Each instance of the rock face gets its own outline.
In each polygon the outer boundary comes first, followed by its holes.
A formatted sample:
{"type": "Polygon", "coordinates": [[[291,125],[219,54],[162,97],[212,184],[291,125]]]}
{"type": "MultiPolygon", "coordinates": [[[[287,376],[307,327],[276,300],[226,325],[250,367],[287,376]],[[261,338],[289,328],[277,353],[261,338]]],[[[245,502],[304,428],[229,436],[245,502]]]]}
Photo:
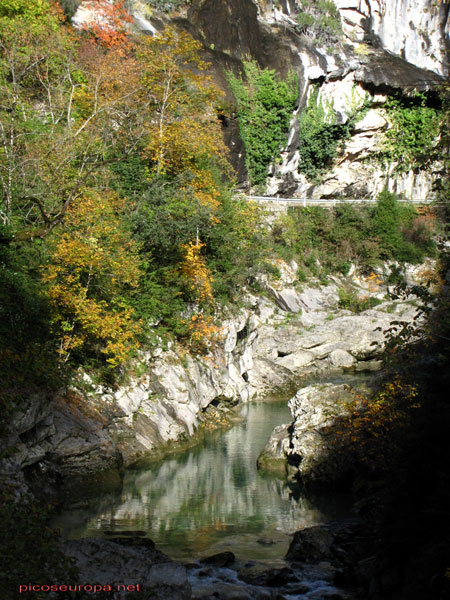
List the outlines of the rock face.
{"type": "MultiPolygon", "coordinates": [[[[382,332],[393,319],[411,321],[416,311],[415,306],[389,301],[357,315],[338,308],[338,291],[343,282],[337,278],[324,287],[309,287],[300,291],[295,287],[296,264],[279,263],[281,279],[277,281],[261,280],[271,298],[248,296],[247,307],[223,323],[223,341],[205,357],[194,357],[176,352],[174,348],[164,351],[158,348],[142,359],[141,370],[145,373],[117,390],[96,386],[86,373],[82,384],[56,397],[31,397],[15,418],[6,447],[15,447],[15,453],[8,459],[9,471],[20,468],[32,471],[52,469],[62,476],[92,473],[129,465],[145,455],[169,450],[196,434],[204,421],[212,416],[222,422],[234,416],[233,405],[294,388],[301,377],[313,374],[377,369],[384,341],[382,332]]],[[[384,296],[384,288],[370,291],[371,283],[354,277],[354,284],[360,294],[384,296]]]]}
{"type": "MultiPolygon", "coordinates": [[[[295,18],[304,6],[296,0],[192,0],[181,15],[170,17],[153,12],[142,0],[133,0],[131,4],[136,28],[145,34],[153,34],[169,22],[188,31],[203,44],[205,57],[210,62],[212,79],[225,91],[227,100],[232,106],[234,99],[227,82],[226,71],[242,72],[242,60],[252,57],[263,67],[274,69],[284,78],[291,70],[297,75],[299,88],[298,107],[293,116],[286,146],[269,172],[267,195],[315,197],[375,198],[389,180],[390,190],[410,199],[423,199],[432,196],[433,169],[396,173],[374,160],[374,154],[388,125],[382,110],[386,92],[407,92],[412,89],[429,90],[441,84],[447,73],[446,51],[449,45],[449,5],[445,2],[438,3],[433,0],[334,0],[344,31],[344,40],[327,49],[320,41],[302,34],[295,18]],[[371,99],[372,110],[358,123],[342,151],[320,184],[308,181],[299,171],[298,113],[305,105],[315,85],[319,85],[319,101],[328,105],[330,100],[338,123],[345,123],[357,100],[371,99]]],[[[230,158],[242,185],[247,185],[244,145],[239,135],[236,115],[232,113],[222,119],[225,140],[231,151],[230,158]]],[[[94,2],[84,1],[71,21],[79,28],[95,13],[94,2]]]]}
{"type": "Polygon", "coordinates": [[[339,8],[345,32],[351,40],[358,40],[362,41],[369,35],[377,36],[384,49],[403,58],[407,61],[419,67],[445,75],[447,67],[446,62],[446,47],[448,35],[448,16],[449,8],[447,3],[437,3],[427,0],[335,0],[335,4],[339,8]]]}
{"type": "Polygon", "coordinates": [[[291,424],[275,428],[267,444],[258,458],[258,468],[272,470],[275,465],[280,472],[288,473],[291,478],[299,479],[304,485],[333,483],[342,480],[351,469],[351,465],[342,453],[336,452],[336,440],[335,427],[340,418],[349,415],[347,406],[353,397],[347,385],[322,384],[308,386],[299,390],[288,403],[294,420],[291,424]]]}

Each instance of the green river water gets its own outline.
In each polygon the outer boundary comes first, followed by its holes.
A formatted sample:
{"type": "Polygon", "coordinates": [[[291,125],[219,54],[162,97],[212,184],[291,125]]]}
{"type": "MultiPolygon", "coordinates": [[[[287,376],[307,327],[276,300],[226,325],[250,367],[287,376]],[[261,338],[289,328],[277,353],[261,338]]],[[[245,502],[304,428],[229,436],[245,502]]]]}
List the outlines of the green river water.
{"type": "Polygon", "coordinates": [[[227,431],[217,431],[206,436],[203,442],[181,454],[171,456],[159,462],[126,471],[121,486],[113,492],[99,489],[81,502],[68,503],[55,522],[70,537],[97,537],[126,530],[143,530],[156,544],[159,549],[175,559],[187,560],[231,549],[238,557],[273,561],[282,558],[287,551],[292,533],[298,529],[343,516],[343,502],[334,497],[308,498],[284,479],[257,472],[256,460],[275,426],[290,422],[291,416],[286,401],[252,403],[242,406],[244,420],[227,431]]]}

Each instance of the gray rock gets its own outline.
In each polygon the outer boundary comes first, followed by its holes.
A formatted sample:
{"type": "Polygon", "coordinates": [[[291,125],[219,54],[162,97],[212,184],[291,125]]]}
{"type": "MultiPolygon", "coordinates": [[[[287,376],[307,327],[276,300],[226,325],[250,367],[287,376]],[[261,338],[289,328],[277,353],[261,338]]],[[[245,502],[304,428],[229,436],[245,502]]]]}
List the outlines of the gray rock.
{"type": "MultiPolygon", "coordinates": [[[[119,583],[126,585],[140,585],[142,592],[139,596],[146,600],[186,600],[191,597],[191,588],[187,578],[186,569],[181,565],[171,561],[168,557],[154,548],[152,543],[148,543],[144,540],[129,540],[125,543],[119,543],[105,540],[88,538],[80,540],[72,540],[65,542],[63,549],[66,555],[73,558],[80,573],[80,582],[95,582],[101,585],[111,585],[119,583]]],[[[116,591],[113,595],[115,600],[126,596],[116,591]]]]}
{"type": "Polygon", "coordinates": [[[259,468],[288,474],[290,478],[300,479],[304,484],[327,483],[338,481],[343,478],[351,467],[350,459],[341,453],[336,452],[336,435],[333,428],[338,419],[349,414],[348,403],[354,398],[347,385],[322,384],[308,386],[299,390],[289,403],[293,419],[292,424],[276,427],[259,457],[257,463],[259,468]]]}
{"type": "Polygon", "coordinates": [[[286,368],[294,372],[298,372],[298,370],[312,363],[315,358],[315,354],[311,352],[304,350],[298,350],[279,359],[276,362],[286,368]]]}
{"type": "Polygon", "coordinates": [[[275,427],[267,443],[257,459],[257,465],[258,469],[271,472],[279,473],[284,475],[286,474],[287,461],[287,456],[289,449],[290,438],[289,433],[290,424],[286,424],[275,427]]]}
{"type": "Polygon", "coordinates": [[[340,349],[336,349],[329,354],[329,360],[331,365],[335,367],[349,368],[349,367],[353,366],[356,360],[350,353],[344,350],[340,349]]]}
{"type": "Polygon", "coordinates": [[[297,475],[305,484],[318,483],[326,483],[340,480],[351,466],[343,454],[335,451],[337,437],[332,428],[338,419],[349,414],[348,403],[354,398],[346,385],[321,384],[309,386],[300,390],[289,402],[289,406],[294,419],[291,429],[289,449],[287,453],[287,459],[295,457],[297,468],[297,475]]]}

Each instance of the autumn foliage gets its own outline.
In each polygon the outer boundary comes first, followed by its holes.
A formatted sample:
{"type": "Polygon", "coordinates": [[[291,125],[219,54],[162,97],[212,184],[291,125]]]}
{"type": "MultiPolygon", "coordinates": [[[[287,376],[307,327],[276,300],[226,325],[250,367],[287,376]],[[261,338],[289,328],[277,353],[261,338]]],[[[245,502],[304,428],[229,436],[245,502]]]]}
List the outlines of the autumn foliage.
{"type": "Polygon", "coordinates": [[[222,329],[214,323],[213,317],[209,315],[198,314],[194,314],[188,322],[188,333],[187,340],[189,349],[193,352],[201,354],[207,353],[222,337],[222,329]]]}
{"type": "Polygon", "coordinates": [[[223,141],[219,123],[215,111],[215,106],[222,98],[222,94],[205,73],[209,66],[199,55],[201,45],[188,34],[170,27],[154,37],[145,40],[140,44],[138,54],[145,65],[143,76],[143,85],[151,95],[155,116],[150,129],[150,135],[143,154],[151,169],[156,175],[173,177],[182,173],[189,173],[191,186],[201,203],[218,208],[220,191],[210,172],[211,161],[218,163],[223,171],[230,170],[226,158],[226,148],[223,141]]]}
{"type": "Polygon", "coordinates": [[[176,337],[193,351],[207,352],[220,334],[213,317],[220,302],[247,279],[247,270],[254,267],[256,253],[252,246],[258,212],[232,195],[232,175],[218,117],[223,97],[207,73],[209,66],[201,57],[202,45],[186,32],[169,26],[155,36],[134,36],[126,1],[92,0],[83,4],[88,19],[80,32],[65,21],[60,5],[52,0],[3,0],[0,4],[0,342],[3,363],[41,353],[28,372],[35,370],[42,387],[41,371],[50,372],[46,365],[58,363],[55,379],[78,368],[97,369],[111,379],[140,347],[176,337]],[[34,335],[27,334],[32,324],[34,335]]]}
{"type": "Polygon", "coordinates": [[[133,320],[133,312],[121,296],[127,289],[136,287],[140,273],[136,247],[126,230],[121,226],[119,218],[125,202],[112,193],[99,194],[91,192],[84,195],[68,209],[64,227],[54,236],[52,256],[44,271],[43,280],[47,285],[47,292],[52,310],[52,323],[59,342],[58,352],[62,363],[66,362],[74,351],[99,351],[107,356],[107,362],[113,367],[126,361],[130,354],[137,346],[136,337],[140,329],[139,323],[133,320]]]}
{"type": "Polygon", "coordinates": [[[372,397],[359,392],[353,392],[353,399],[347,406],[349,414],[341,419],[334,429],[336,451],[350,452],[357,460],[373,471],[381,471],[388,467],[398,451],[400,441],[410,422],[412,413],[420,407],[418,400],[418,391],[416,386],[403,380],[399,375],[395,375],[392,380],[385,383],[380,391],[372,397]]]}
{"type": "Polygon", "coordinates": [[[91,0],[87,6],[90,10],[90,17],[88,21],[82,25],[82,29],[90,33],[94,41],[107,48],[119,48],[124,50],[130,47],[130,42],[128,38],[128,33],[129,27],[133,20],[126,7],[126,0],[91,0]]]}
{"type": "Polygon", "coordinates": [[[188,288],[195,300],[200,303],[211,303],[213,299],[212,288],[212,278],[211,274],[206,266],[204,257],[201,254],[201,249],[206,245],[198,241],[182,245],[182,250],[184,254],[183,262],[181,263],[180,270],[182,276],[186,282],[188,288]]]}

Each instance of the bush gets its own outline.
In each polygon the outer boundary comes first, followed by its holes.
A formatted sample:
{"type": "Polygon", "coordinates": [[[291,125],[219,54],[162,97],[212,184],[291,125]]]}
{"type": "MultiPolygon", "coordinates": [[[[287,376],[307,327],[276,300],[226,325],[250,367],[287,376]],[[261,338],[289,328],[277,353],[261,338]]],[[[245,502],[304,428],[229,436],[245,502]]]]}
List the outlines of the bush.
{"type": "Polygon", "coordinates": [[[59,0],[59,3],[61,6],[67,19],[71,19],[73,17],[77,10],[79,5],[80,5],[82,0],[59,0]]]}
{"type": "Polygon", "coordinates": [[[381,249],[381,254],[384,259],[393,259],[402,262],[418,263],[422,261],[425,254],[432,254],[434,250],[434,244],[431,237],[431,229],[427,229],[423,226],[419,227],[417,220],[417,213],[413,206],[399,203],[397,197],[386,189],[379,194],[376,205],[372,213],[373,229],[374,235],[378,237],[381,249]]]}
{"type": "Polygon", "coordinates": [[[269,167],[286,143],[290,120],[297,101],[297,88],[295,76],[291,75],[286,81],[282,81],[277,78],[274,70],[261,69],[255,61],[244,61],[244,66],[246,82],[239,78],[230,71],[227,76],[229,84],[236,100],[238,110],[237,114],[240,134],[246,150],[246,164],[251,184],[260,188],[264,189],[269,167]]]}
{"type": "Polygon", "coordinates": [[[437,138],[439,133],[439,113],[437,109],[428,105],[428,97],[423,93],[417,93],[413,96],[407,97],[398,95],[390,97],[384,106],[390,126],[386,133],[377,158],[383,163],[396,163],[395,171],[404,172],[414,169],[422,168],[437,158],[436,153],[437,138]]]}
{"type": "Polygon", "coordinates": [[[324,173],[329,170],[338,154],[340,144],[350,137],[352,131],[357,121],[361,119],[370,106],[369,98],[365,99],[360,106],[354,106],[346,122],[341,124],[337,123],[335,114],[331,103],[324,103],[319,95],[319,87],[316,87],[310,97],[307,105],[301,112],[299,118],[299,150],[300,156],[299,171],[304,174],[309,181],[319,182],[324,173]]]}
{"type": "Polygon", "coordinates": [[[330,43],[335,42],[342,38],[343,32],[339,12],[333,1],[329,0],[320,0],[313,2],[310,0],[300,0],[301,11],[297,14],[297,22],[301,32],[317,39],[320,44],[330,43]]]}
{"type": "Polygon", "coordinates": [[[374,307],[380,304],[382,300],[373,297],[359,298],[356,294],[354,290],[350,290],[342,288],[338,290],[339,301],[338,302],[338,306],[343,309],[353,311],[351,312],[359,313],[374,307]]]}

